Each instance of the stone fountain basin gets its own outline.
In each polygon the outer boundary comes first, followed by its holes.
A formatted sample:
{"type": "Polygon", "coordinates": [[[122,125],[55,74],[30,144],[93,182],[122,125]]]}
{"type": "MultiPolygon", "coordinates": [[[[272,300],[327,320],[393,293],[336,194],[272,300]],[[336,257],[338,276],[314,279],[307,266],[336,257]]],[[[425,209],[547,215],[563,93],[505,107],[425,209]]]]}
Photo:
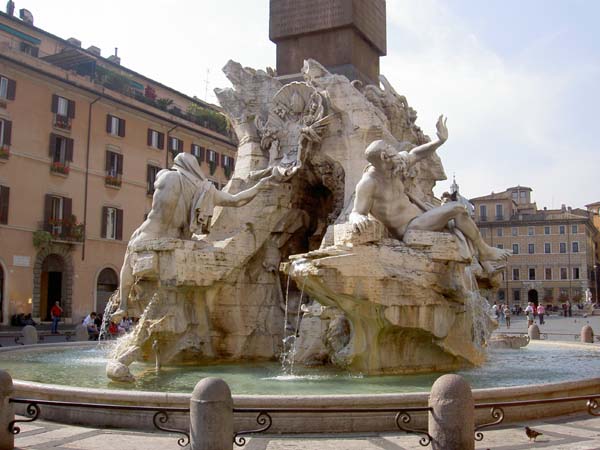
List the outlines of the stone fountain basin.
{"type": "MultiPolygon", "coordinates": [[[[260,408],[267,411],[272,408],[318,408],[323,410],[341,408],[394,408],[427,406],[429,392],[413,393],[357,395],[233,395],[234,405],[241,408],[260,408]]],[[[174,407],[189,408],[190,394],[81,388],[18,380],[14,380],[15,397],[86,403],[101,403],[141,406],[174,407]]],[[[272,414],[273,424],[269,432],[276,433],[314,433],[324,432],[335,433],[396,431],[393,414],[385,414],[375,412],[366,414],[350,413],[272,414]]],[[[475,403],[502,402],[600,394],[600,378],[592,378],[576,381],[540,384],[533,377],[531,385],[473,390],[475,403]]],[[[153,413],[82,408],[78,407],[68,408],[41,406],[41,418],[49,421],[98,427],[146,429],[153,429],[152,420],[153,413]]],[[[559,416],[586,410],[585,402],[558,403],[506,409],[505,423],[559,416]]],[[[61,343],[2,348],[0,352],[21,351],[37,348],[74,347],[93,347],[96,343],[61,343]]],[[[255,415],[235,415],[235,430],[247,430],[256,428],[255,415]]],[[[190,421],[187,416],[173,416],[167,425],[187,430],[190,421]]],[[[559,345],[597,350],[595,344],[536,342],[543,346],[559,345]]],[[[427,416],[422,413],[413,414],[411,425],[420,428],[427,426],[427,416]]],[[[480,410],[476,414],[477,424],[491,421],[488,410],[480,410]]],[[[17,405],[17,412],[23,413],[25,405],[17,405]]]]}

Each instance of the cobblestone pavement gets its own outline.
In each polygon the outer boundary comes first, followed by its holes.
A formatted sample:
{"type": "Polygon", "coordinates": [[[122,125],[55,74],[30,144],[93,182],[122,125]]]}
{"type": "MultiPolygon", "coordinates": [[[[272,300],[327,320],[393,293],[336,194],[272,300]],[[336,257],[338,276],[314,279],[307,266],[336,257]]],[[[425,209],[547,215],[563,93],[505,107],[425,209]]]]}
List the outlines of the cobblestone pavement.
{"type": "MultiPolygon", "coordinates": [[[[16,448],[20,449],[121,450],[158,450],[181,449],[177,444],[178,435],[138,432],[131,430],[123,430],[93,429],[39,421],[34,423],[21,425],[22,433],[16,436],[16,448]]],[[[526,424],[544,434],[534,443],[528,441],[523,428],[525,424],[512,425],[484,431],[484,440],[476,444],[476,449],[505,450],[545,449],[566,450],[600,450],[600,418],[587,415],[579,415],[534,422],[526,424]]],[[[333,435],[269,436],[250,438],[243,450],[409,450],[424,449],[419,444],[419,438],[412,435],[382,433],[361,435],[333,435]]]]}

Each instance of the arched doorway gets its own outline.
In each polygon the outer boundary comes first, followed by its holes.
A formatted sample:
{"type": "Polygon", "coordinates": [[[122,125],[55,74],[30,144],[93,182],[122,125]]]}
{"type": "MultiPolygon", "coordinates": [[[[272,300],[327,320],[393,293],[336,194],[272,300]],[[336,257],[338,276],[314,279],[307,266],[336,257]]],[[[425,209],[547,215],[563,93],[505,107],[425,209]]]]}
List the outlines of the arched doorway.
{"type": "Polygon", "coordinates": [[[538,306],[538,294],[537,290],[533,289],[528,291],[528,302],[530,302],[534,303],[535,306],[538,306]]]}
{"type": "Polygon", "coordinates": [[[64,273],[65,269],[64,259],[60,256],[56,254],[49,254],[44,260],[42,264],[42,270],[40,280],[40,318],[47,321],[51,320],[50,314],[50,310],[52,306],[57,300],[64,304],[63,298],[64,286],[64,273]]]}
{"type": "Polygon", "coordinates": [[[113,293],[118,287],[119,282],[117,273],[111,268],[105,268],[99,273],[96,288],[96,312],[104,312],[109,299],[113,293]]]}

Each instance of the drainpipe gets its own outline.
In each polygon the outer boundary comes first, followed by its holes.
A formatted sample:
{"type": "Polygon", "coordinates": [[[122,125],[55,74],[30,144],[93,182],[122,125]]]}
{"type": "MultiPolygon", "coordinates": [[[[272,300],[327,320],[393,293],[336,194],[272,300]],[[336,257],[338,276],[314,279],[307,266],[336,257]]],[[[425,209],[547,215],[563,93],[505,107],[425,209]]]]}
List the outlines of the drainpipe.
{"type": "Polygon", "coordinates": [[[90,146],[91,142],[91,131],[92,111],[92,107],[95,103],[101,99],[101,97],[98,97],[89,104],[87,137],[86,158],[85,180],[84,189],[84,202],[83,225],[82,261],[85,259],[86,240],[87,234],[87,213],[88,193],[89,171],[90,146]]]}
{"type": "Polygon", "coordinates": [[[175,125],[167,131],[166,136],[166,153],[165,164],[165,168],[168,169],[168,164],[169,148],[168,150],[169,144],[169,134],[179,126],[177,125],[175,125]]]}

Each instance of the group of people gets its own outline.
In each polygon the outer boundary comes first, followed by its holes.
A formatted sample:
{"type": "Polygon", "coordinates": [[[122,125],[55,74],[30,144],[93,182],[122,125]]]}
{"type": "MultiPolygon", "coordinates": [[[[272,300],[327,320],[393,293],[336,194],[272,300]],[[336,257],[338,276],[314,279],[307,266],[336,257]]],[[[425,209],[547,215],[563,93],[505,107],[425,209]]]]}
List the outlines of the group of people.
{"type": "Polygon", "coordinates": [[[510,328],[511,322],[511,311],[507,304],[502,304],[498,305],[495,301],[492,307],[492,309],[495,319],[500,323],[504,321],[507,328],[510,328]]]}
{"type": "Polygon", "coordinates": [[[524,311],[528,322],[528,326],[534,325],[536,317],[539,319],[539,324],[541,325],[545,324],[544,317],[546,313],[545,306],[544,308],[543,304],[536,305],[532,302],[529,302],[527,306],[524,311]]]}
{"type": "MultiPolygon", "coordinates": [[[[103,319],[103,315],[92,311],[82,322],[86,327],[87,329],[89,340],[98,340],[102,330],[103,319]]],[[[114,338],[129,332],[133,324],[133,322],[126,313],[123,318],[117,323],[109,321],[106,331],[105,338],[114,338]]]]}

